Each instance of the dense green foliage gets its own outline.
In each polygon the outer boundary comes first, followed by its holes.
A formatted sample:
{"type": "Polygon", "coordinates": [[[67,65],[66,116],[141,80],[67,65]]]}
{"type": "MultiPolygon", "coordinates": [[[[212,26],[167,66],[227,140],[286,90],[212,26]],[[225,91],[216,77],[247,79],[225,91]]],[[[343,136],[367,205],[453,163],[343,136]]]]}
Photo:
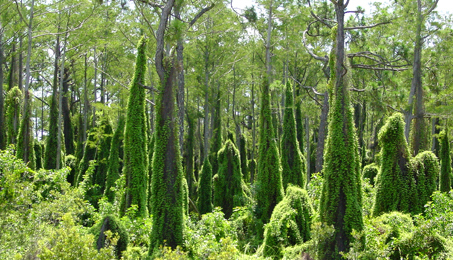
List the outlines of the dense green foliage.
{"type": "Polygon", "coordinates": [[[135,68],[135,73],[131,83],[127,112],[126,123],[124,135],[124,166],[123,173],[126,179],[125,193],[122,204],[121,213],[125,214],[127,209],[133,205],[137,205],[138,209],[136,213],[138,217],[143,217],[148,214],[147,207],[147,189],[148,183],[147,170],[147,153],[146,144],[147,138],[146,134],[145,109],[145,89],[141,86],[145,84],[146,62],[146,41],[143,36],[139,41],[135,68]]]}
{"type": "Polygon", "coordinates": [[[379,133],[379,140],[381,147],[381,162],[380,172],[377,178],[376,185],[377,189],[373,212],[374,215],[377,216],[383,213],[399,210],[407,213],[409,209],[409,200],[416,197],[414,183],[415,181],[409,168],[410,156],[407,143],[404,134],[404,123],[403,116],[398,113],[389,117],[379,133]]]}
{"type": "Polygon", "coordinates": [[[111,215],[107,215],[100,220],[97,224],[92,227],[91,233],[95,236],[96,240],[96,249],[99,250],[107,246],[108,240],[106,235],[106,231],[109,231],[113,233],[113,235],[118,237],[117,243],[114,245],[116,257],[120,259],[123,251],[127,250],[127,246],[129,239],[129,237],[124,226],[117,217],[111,215]]]}
{"type": "Polygon", "coordinates": [[[8,91],[5,101],[6,113],[6,118],[7,140],[7,144],[16,144],[17,132],[19,128],[19,117],[21,112],[22,96],[22,92],[18,87],[14,87],[8,91]]]}
{"type": "Polygon", "coordinates": [[[215,112],[213,120],[213,135],[212,142],[210,148],[209,155],[212,168],[212,171],[213,175],[217,174],[219,169],[219,163],[217,159],[217,154],[220,149],[221,149],[222,145],[222,137],[221,112],[221,107],[220,92],[218,92],[217,97],[215,101],[215,107],[214,105],[215,112]]]}
{"type": "Polygon", "coordinates": [[[241,165],[239,151],[231,140],[227,140],[223,147],[219,150],[217,159],[219,163],[219,168],[218,173],[214,175],[214,206],[220,206],[227,219],[231,216],[234,207],[245,206],[246,196],[243,189],[243,183],[241,165]]]}
{"type": "Polygon", "coordinates": [[[50,105],[49,118],[49,127],[48,134],[46,139],[46,143],[44,157],[44,163],[43,168],[48,169],[56,169],[57,164],[56,159],[57,161],[58,131],[58,118],[59,114],[58,109],[58,100],[56,91],[53,91],[52,97],[50,105]]]}
{"type": "MultiPolygon", "coordinates": [[[[23,113],[22,119],[20,125],[19,132],[17,138],[16,151],[17,149],[16,156],[24,160],[27,164],[30,169],[35,169],[36,162],[34,150],[34,139],[33,137],[30,106],[29,104],[26,109],[23,113]]],[[[25,95],[29,95],[28,93],[25,95]]]]}
{"type": "Polygon", "coordinates": [[[370,184],[375,185],[375,180],[377,175],[379,171],[379,167],[374,163],[367,165],[363,168],[362,173],[362,178],[365,179],[365,178],[369,179],[370,184]]]}
{"type": "Polygon", "coordinates": [[[255,186],[256,186],[256,204],[255,214],[262,224],[268,223],[274,208],[283,198],[284,194],[282,179],[279,153],[275,139],[275,132],[273,126],[270,105],[269,83],[266,77],[263,80],[261,104],[260,117],[260,129],[257,175],[255,186]]]}
{"type": "Polygon", "coordinates": [[[195,120],[194,115],[190,112],[187,113],[188,132],[187,133],[184,153],[185,171],[185,177],[187,181],[188,185],[189,192],[189,196],[192,200],[196,198],[196,179],[194,175],[194,153],[195,131],[195,120]]]}
{"type": "Polygon", "coordinates": [[[272,257],[276,259],[281,259],[283,256],[282,251],[285,247],[298,245],[311,239],[310,227],[312,222],[312,217],[314,212],[311,205],[309,196],[306,191],[296,186],[289,185],[286,190],[286,194],[282,201],[278,203],[273,212],[270,221],[267,225],[264,233],[263,254],[266,257],[272,257]]]}
{"type": "Polygon", "coordinates": [[[101,118],[100,130],[101,134],[100,144],[95,159],[97,164],[95,170],[94,174],[93,185],[99,186],[99,193],[95,196],[103,196],[106,185],[107,173],[109,165],[108,163],[110,148],[111,148],[112,138],[113,133],[111,124],[109,119],[106,115],[101,118]]]}
{"type": "Polygon", "coordinates": [[[86,142],[82,159],[81,159],[77,168],[78,169],[77,174],[75,178],[75,183],[76,187],[84,178],[84,175],[87,170],[89,166],[90,161],[95,159],[95,157],[97,149],[97,145],[96,134],[95,129],[91,129],[93,130],[88,133],[88,137],[86,142]]]}
{"type": "Polygon", "coordinates": [[[446,131],[441,132],[441,149],[440,154],[441,166],[441,170],[439,178],[439,190],[443,192],[449,192],[451,189],[451,177],[452,171],[451,164],[450,145],[448,135],[446,131]]]}
{"type": "Polygon", "coordinates": [[[247,147],[247,141],[244,135],[242,134],[240,134],[239,139],[240,140],[238,149],[239,149],[240,158],[241,162],[241,168],[244,181],[248,183],[249,181],[250,183],[250,175],[248,167],[248,159],[246,145],[247,147]]]}
{"type": "Polygon", "coordinates": [[[198,195],[198,199],[197,203],[199,214],[205,214],[211,212],[213,208],[212,205],[213,192],[212,169],[211,165],[208,159],[205,159],[199,177],[198,195]]]}
{"type": "MultiPolygon", "coordinates": [[[[323,168],[324,180],[320,202],[320,209],[319,213],[321,222],[327,225],[333,225],[335,232],[331,239],[324,244],[321,244],[319,250],[322,259],[341,259],[339,252],[348,252],[351,243],[355,240],[352,234],[353,229],[359,231],[363,229],[361,189],[360,162],[360,158],[358,152],[358,143],[353,118],[353,111],[350,103],[349,92],[349,74],[341,75],[338,83],[335,74],[334,59],[335,55],[331,55],[331,74],[330,85],[332,93],[330,96],[330,103],[328,133],[324,155],[324,163],[323,168]]],[[[335,28],[332,32],[336,32],[335,28]]]]}
{"type": "Polygon", "coordinates": [[[42,143],[34,139],[34,150],[36,163],[35,164],[35,168],[37,169],[41,169],[42,167],[42,162],[43,148],[42,143]]]}
{"type": "Polygon", "coordinates": [[[290,183],[292,184],[304,188],[305,182],[306,165],[305,160],[299,148],[299,144],[297,139],[296,124],[294,114],[292,89],[291,84],[287,81],[286,87],[285,110],[283,122],[283,134],[281,140],[281,146],[282,178],[284,190],[290,183]]]}
{"type": "Polygon", "coordinates": [[[108,163],[107,167],[108,167],[106,178],[105,189],[104,194],[107,198],[109,202],[113,202],[115,197],[115,192],[113,191],[117,188],[115,182],[119,179],[122,169],[123,147],[123,141],[124,129],[125,121],[124,116],[120,116],[117,128],[111,140],[110,150],[109,152],[108,163]]]}
{"type": "Polygon", "coordinates": [[[429,201],[432,194],[437,188],[437,179],[440,171],[440,167],[439,162],[436,156],[433,152],[429,151],[425,151],[418,154],[412,160],[412,164],[416,185],[417,194],[416,205],[411,205],[412,210],[410,211],[413,213],[422,213],[424,208],[425,204],[429,201]]]}

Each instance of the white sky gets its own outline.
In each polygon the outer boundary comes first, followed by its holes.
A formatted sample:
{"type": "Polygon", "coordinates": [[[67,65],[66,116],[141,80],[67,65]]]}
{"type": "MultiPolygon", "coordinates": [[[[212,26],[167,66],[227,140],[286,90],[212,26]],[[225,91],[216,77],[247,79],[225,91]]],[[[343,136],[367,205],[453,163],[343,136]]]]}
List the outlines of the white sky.
{"type": "MultiPolygon", "coordinates": [[[[440,12],[442,14],[448,14],[446,13],[452,14],[453,12],[453,1],[451,0],[439,0],[438,6],[437,6],[436,10],[440,12]]],[[[378,0],[350,0],[350,2],[348,8],[350,10],[354,10],[356,6],[360,5],[364,8],[366,12],[370,12],[370,7],[369,3],[376,2],[380,1],[378,0]]],[[[253,0],[233,0],[233,6],[236,8],[244,9],[245,7],[253,5],[256,2],[253,0]]],[[[388,2],[385,0],[383,1],[380,2],[388,2]]]]}

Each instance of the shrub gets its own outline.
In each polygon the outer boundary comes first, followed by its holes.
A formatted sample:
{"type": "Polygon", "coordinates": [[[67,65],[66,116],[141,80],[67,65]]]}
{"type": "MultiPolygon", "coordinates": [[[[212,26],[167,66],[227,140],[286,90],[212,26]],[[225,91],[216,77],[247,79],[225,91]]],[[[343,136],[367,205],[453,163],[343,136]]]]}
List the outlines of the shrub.
{"type": "Polygon", "coordinates": [[[264,257],[282,258],[282,251],[285,247],[292,246],[308,241],[311,237],[310,228],[313,211],[307,192],[296,186],[289,185],[286,191],[286,194],[282,201],[274,208],[270,221],[266,226],[264,234],[264,241],[262,247],[264,257]]]}
{"type": "Polygon", "coordinates": [[[451,190],[451,177],[452,171],[451,164],[450,145],[449,141],[448,134],[445,130],[441,134],[441,149],[440,153],[441,165],[441,170],[439,180],[439,187],[440,191],[445,192],[447,192],[451,190]]]}
{"type": "Polygon", "coordinates": [[[107,231],[111,231],[113,235],[117,237],[118,239],[115,245],[113,245],[115,249],[115,254],[119,260],[121,258],[122,252],[126,250],[129,239],[128,233],[123,225],[115,216],[111,215],[106,215],[102,220],[92,227],[91,232],[95,237],[95,241],[96,249],[99,250],[106,247],[108,244],[108,238],[105,232],[107,231]]]}
{"type": "Polygon", "coordinates": [[[198,188],[198,210],[201,215],[204,214],[211,212],[213,208],[212,207],[212,193],[213,195],[212,188],[212,170],[211,165],[208,159],[206,158],[203,164],[200,175],[199,187],[198,188]]]}

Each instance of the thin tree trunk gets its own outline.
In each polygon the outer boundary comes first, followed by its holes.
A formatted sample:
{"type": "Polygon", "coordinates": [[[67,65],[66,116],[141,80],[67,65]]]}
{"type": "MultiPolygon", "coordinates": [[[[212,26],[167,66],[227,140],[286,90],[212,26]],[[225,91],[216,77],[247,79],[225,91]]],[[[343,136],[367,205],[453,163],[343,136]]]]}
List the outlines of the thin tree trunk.
{"type": "Polygon", "coordinates": [[[0,150],[1,150],[5,149],[6,145],[6,132],[4,120],[5,120],[4,113],[4,109],[3,80],[4,73],[3,72],[3,54],[4,56],[3,49],[3,28],[0,20],[0,150]]]}
{"type": "Polygon", "coordinates": [[[308,182],[309,184],[311,178],[311,174],[310,169],[311,169],[310,160],[310,152],[311,154],[310,145],[310,130],[309,119],[307,116],[305,119],[305,129],[307,146],[307,150],[306,165],[307,182],[306,183],[308,186],[308,182]]]}
{"type": "Polygon", "coordinates": [[[65,40],[64,49],[63,49],[61,62],[60,73],[60,81],[59,88],[60,86],[59,93],[59,102],[58,121],[58,125],[57,144],[56,165],[56,170],[60,169],[61,165],[60,166],[61,158],[61,148],[62,150],[61,143],[62,123],[62,114],[61,116],[62,110],[62,103],[64,75],[65,58],[66,50],[66,38],[65,40]]]}
{"type": "Polygon", "coordinates": [[[23,53],[22,48],[23,50],[23,41],[22,36],[19,36],[19,51],[18,68],[18,85],[19,89],[23,89],[23,53]]]}
{"type": "MultiPolygon", "coordinates": [[[[327,134],[327,122],[329,110],[329,98],[327,90],[324,94],[324,98],[323,103],[320,120],[319,132],[318,139],[316,154],[316,158],[315,169],[316,172],[322,172],[325,141],[327,134]]],[[[307,153],[307,160],[309,160],[310,156],[311,155],[307,153]]],[[[306,147],[310,146],[309,142],[306,147]]]]}
{"type": "MultiPolygon", "coordinates": [[[[31,52],[32,42],[32,25],[34,13],[34,0],[32,0],[30,8],[30,16],[28,24],[28,33],[27,31],[28,39],[28,46],[26,66],[26,78],[24,102],[24,113],[27,113],[29,104],[29,90],[31,74],[30,69],[31,52]]],[[[31,130],[29,126],[30,122],[26,122],[23,141],[24,140],[23,148],[24,148],[23,154],[23,158],[24,162],[28,162],[30,153],[29,149],[33,149],[33,146],[30,147],[29,143],[30,133],[31,130]]]]}
{"type": "MultiPolygon", "coordinates": [[[[184,154],[183,148],[184,130],[184,117],[185,113],[184,100],[184,90],[185,86],[184,71],[184,62],[183,49],[184,51],[183,38],[181,37],[177,39],[177,49],[176,47],[178,67],[177,76],[178,89],[177,96],[178,111],[179,125],[179,135],[180,155],[184,154]]],[[[175,15],[177,19],[181,19],[180,18],[181,5],[177,4],[175,7],[175,15]]]]}
{"type": "MultiPolygon", "coordinates": [[[[94,49],[94,93],[94,102],[97,102],[97,63],[96,50],[96,46],[94,49]]],[[[96,118],[96,110],[95,106],[93,106],[92,123],[93,128],[95,126],[96,118]]]]}
{"type": "Polygon", "coordinates": [[[209,54],[206,45],[205,60],[205,94],[204,115],[204,157],[202,161],[207,157],[209,149],[209,70],[208,66],[209,60],[209,54]]]}
{"type": "MultiPolygon", "coordinates": [[[[84,143],[87,139],[87,132],[89,104],[87,88],[87,54],[85,54],[85,58],[84,75],[84,108],[83,115],[84,113],[83,122],[83,141],[84,143]]],[[[80,159],[82,158],[77,158],[80,159]]]]}
{"type": "Polygon", "coordinates": [[[267,73],[269,84],[271,83],[271,56],[270,52],[271,44],[272,21],[273,4],[273,0],[270,0],[269,10],[268,15],[268,26],[267,31],[266,50],[266,65],[267,73]]]}

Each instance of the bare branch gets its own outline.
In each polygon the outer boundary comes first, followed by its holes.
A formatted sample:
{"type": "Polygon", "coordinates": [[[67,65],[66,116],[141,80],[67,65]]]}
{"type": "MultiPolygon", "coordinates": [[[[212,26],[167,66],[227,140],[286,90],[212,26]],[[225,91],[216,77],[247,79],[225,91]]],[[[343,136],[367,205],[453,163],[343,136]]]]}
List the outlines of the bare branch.
{"type": "Polygon", "coordinates": [[[404,71],[409,69],[407,68],[401,68],[383,67],[375,67],[370,65],[358,64],[354,64],[350,66],[353,68],[357,68],[366,69],[374,70],[389,71],[404,71]]]}
{"type": "Polygon", "coordinates": [[[372,28],[382,25],[386,24],[390,24],[392,22],[390,21],[385,21],[387,22],[383,22],[372,25],[366,26],[361,26],[349,27],[345,27],[344,30],[348,30],[365,29],[372,28]]]}
{"type": "Polygon", "coordinates": [[[34,96],[34,97],[46,105],[49,106],[49,104],[41,98],[40,98],[35,95],[34,96]]]}
{"type": "Polygon", "coordinates": [[[189,24],[189,28],[190,27],[205,13],[212,9],[215,5],[213,2],[211,5],[207,7],[202,9],[191,21],[189,24]]]}
{"type": "Polygon", "coordinates": [[[439,1],[440,0],[436,0],[428,11],[424,14],[423,13],[423,17],[427,16],[428,15],[436,8],[439,1]]]}
{"type": "Polygon", "coordinates": [[[159,90],[151,86],[147,86],[142,84],[139,82],[138,83],[139,85],[146,89],[159,93],[159,90]]]}
{"type": "Polygon", "coordinates": [[[365,92],[365,89],[358,89],[353,87],[348,89],[351,91],[358,92],[365,92]]]}
{"type": "MultiPolygon", "coordinates": [[[[141,7],[137,5],[136,1],[134,1],[135,6],[138,8],[142,16],[145,20],[148,25],[148,28],[150,28],[152,34],[155,39],[156,39],[156,37],[155,32],[150,22],[144,14],[142,9],[141,7]]],[[[126,36],[124,33],[122,34],[126,36]]],[[[130,41],[129,38],[128,40],[130,41]]]]}
{"type": "Polygon", "coordinates": [[[303,39],[302,37],[303,44],[307,51],[311,56],[317,60],[323,61],[324,62],[328,62],[328,58],[327,56],[323,57],[321,57],[317,55],[310,49],[308,47],[306,44],[306,39],[305,41],[307,30],[305,30],[303,34],[303,39]]]}
{"type": "Polygon", "coordinates": [[[18,4],[17,0],[14,0],[16,5],[16,8],[22,20],[26,25],[28,28],[29,26],[26,20],[23,16],[22,13],[19,8],[19,4],[18,4]]]}
{"type": "Polygon", "coordinates": [[[138,1],[139,2],[146,4],[152,7],[163,9],[163,6],[159,4],[151,2],[147,0],[135,0],[134,2],[138,1]]]}

